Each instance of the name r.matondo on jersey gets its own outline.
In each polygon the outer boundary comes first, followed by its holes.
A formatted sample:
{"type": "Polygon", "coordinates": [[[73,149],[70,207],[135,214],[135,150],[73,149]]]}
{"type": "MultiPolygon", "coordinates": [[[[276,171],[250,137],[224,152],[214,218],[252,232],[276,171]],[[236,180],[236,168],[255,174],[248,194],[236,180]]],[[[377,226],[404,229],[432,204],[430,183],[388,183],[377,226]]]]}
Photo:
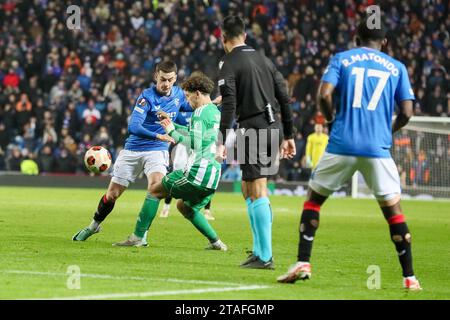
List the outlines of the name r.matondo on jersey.
{"type": "Polygon", "coordinates": [[[347,59],[343,59],[341,64],[343,64],[345,68],[357,62],[368,61],[373,61],[382,65],[389,71],[390,71],[393,76],[397,76],[399,75],[399,71],[397,67],[390,61],[389,60],[374,53],[363,53],[361,54],[356,54],[351,56],[351,60],[347,59]]]}

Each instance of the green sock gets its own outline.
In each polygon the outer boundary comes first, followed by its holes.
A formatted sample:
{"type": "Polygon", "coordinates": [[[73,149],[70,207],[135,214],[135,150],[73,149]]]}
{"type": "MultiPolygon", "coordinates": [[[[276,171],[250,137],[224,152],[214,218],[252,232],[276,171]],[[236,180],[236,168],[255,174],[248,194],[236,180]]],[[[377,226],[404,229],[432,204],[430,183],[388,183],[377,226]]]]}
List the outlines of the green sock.
{"type": "Polygon", "coordinates": [[[160,199],[155,198],[149,195],[148,194],[139,213],[136,224],[134,233],[137,237],[142,238],[147,230],[150,228],[151,224],[157,213],[159,205],[160,199]]]}
{"type": "Polygon", "coordinates": [[[211,242],[217,241],[218,239],[217,235],[215,231],[209,223],[201,212],[197,210],[194,210],[192,217],[187,219],[196,227],[197,231],[198,230],[211,242]]]}

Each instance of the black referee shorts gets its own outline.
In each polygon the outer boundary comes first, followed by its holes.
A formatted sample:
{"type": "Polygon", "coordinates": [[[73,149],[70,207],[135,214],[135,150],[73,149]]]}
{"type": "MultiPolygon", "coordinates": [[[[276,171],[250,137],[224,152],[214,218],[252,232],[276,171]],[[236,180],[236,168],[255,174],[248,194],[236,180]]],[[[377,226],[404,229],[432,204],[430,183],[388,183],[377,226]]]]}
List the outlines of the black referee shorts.
{"type": "Polygon", "coordinates": [[[269,177],[277,174],[279,167],[279,148],[283,139],[283,135],[281,123],[277,118],[276,122],[269,124],[263,114],[249,119],[244,120],[239,122],[239,128],[236,133],[237,145],[237,158],[241,168],[243,181],[252,181],[256,179],[269,177]]]}

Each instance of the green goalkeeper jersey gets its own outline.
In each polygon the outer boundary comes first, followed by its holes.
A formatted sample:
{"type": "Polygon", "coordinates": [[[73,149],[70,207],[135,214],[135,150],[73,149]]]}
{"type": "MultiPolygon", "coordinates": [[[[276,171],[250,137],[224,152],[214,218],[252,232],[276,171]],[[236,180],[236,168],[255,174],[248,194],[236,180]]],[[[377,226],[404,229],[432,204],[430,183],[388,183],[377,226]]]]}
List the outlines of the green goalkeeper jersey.
{"type": "Polygon", "coordinates": [[[188,181],[203,188],[216,189],[220,180],[221,172],[221,164],[215,160],[216,150],[216,143],[219,130],[221,113],[214,104],[210,103],[194,110],[189,127],[174,124],[175,130],[170,133],[174,140],[188,147],[189,158],[184,170],[184,173],[188,181]]]}

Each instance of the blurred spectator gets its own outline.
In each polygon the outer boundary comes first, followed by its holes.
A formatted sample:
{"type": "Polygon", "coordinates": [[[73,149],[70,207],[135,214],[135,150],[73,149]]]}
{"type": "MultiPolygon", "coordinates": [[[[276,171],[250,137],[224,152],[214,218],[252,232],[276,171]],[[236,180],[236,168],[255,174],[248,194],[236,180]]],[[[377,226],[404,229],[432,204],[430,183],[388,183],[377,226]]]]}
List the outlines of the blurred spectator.
{"type": "Polygon", "coordinates": [[[88,104],[88,108],[83,111],[82,118],[85,123],[89,120],[87,119],[89,119],[91,123],[95,124],[94,125],[99,123],[101,118],[101,116],[100,111],[95,108],[95,102],[93,99],[89,99],[88,104]]]}
{"type": "Polygon", "coordinates": [[[433,116],[441,116],[444,110],[443,107],[447,102],[443,93],[440,86],[436,86],[433,91],[432,93],[427,100],[426,106],[427,108],[427,112],[431,114],[433,116]]]}
{"type": "Polygon", "coordinates": [[[84,163],[84,158],[86,151],[90,149],[93,145],[91,137],[89,134],[85,134],[82,139],[82,140],[78,146],[78,150],[76,152],[77,163],[78,169],[79,170],[83,172],[86,171],[84,163]]]}
{"type": "Polygon", "coordinates": [[[21,152],[19,148],[16,147],[12,149],[11,155],[7,162],[8,162],[8,170],[11,171],[20,171],[20,165],[23,159],[22,156],[21,152]]]}
{"type": "Polygon", "coordinates": [[[51,104],[55,102],[58,98],[64,98],[66,95],[66,91],[64,81],[61,80],[51,88],[50,93],[50,102],[51,104]]]}
{"type": "Polygon", "coordinates": [[[110,149],[112,145],[112,141],[110,137],[107,129],[105,126],[101,126],[99,129],[99,130],[95,136],[94,135],[93,144],[95,145],[99,145],[105,147],[106,149],[110,149]]]}
{"type": "Polygon", "coordinates": [[[50,124],[46,124],[44,131],[43,137],[42,141],[44,145],[56,145],[56,144],[58,140],[56,132],[53,126],[49,123],[50,124]]]}
{"type": "Polygon", "coordinates": [[[56,172],[61,173],[75,173],[77,168],[76,162],[76,158],[65,148],[62,148],[59,155],[56,159],[56,172]]]}
{"type": "Polygon", "coordinates": [[[66,70],[72,67],[72,68],[76,68],[78,71],[78,72],[80,71],[82,66],[80,58],[77,55],[75,51],[71,51],[69,55],[66,59],[64,63],[64,69],[66,70]]]}
{"type": "Polygon", "coordinates": [[[23,127],[30,119],[32,115],[32,105],[28,98],[27,94],[23,93],[22,95],[21,93],[20,100],[17,102],[16,107],[16,122],[18,127],[23,127]]]}
{"type": "Polygon", "coordinates": [[[41,172],[50,173],[55,171],[55,159],[51,148],[48,144],[41,149],[41,151],[38,157],[38,164],[41,171],[41,172]]]}
{"type": "Polygon", "coordinates": [[[429,163],[426,154],[424,150],[420,150],[419,154],[416,160],[414,160],[412,169],[411,170],[411,181],[414,186],[418,185],[427,185],[429,181],[430,176],[430,172],[429,163]]]}
{"type": "Polygon", "coordinates": [[[87,134],[87,135],[91,136],[95,136],[95,134],[97,130],[96,118],[91,116],[88,116],[84,122],[81,127],[81,133],[83,136],[87,134]]]}
{"type": "Polygon", "coordinates": [[[2,148],[1,146],[0,149],[0,171],[4,171],[6,170],[5,153],[2,148]]]}
{"type": "Polygon", "coordinates": [[[109,134],[113,142],[113,145],[117,147],[121,145],[118,144],[121,129],[123,126],[123,122],[120,116],[114,108],[113,104],[108,104],[107,112],[105,113],[104,118],[104,123],[106,126],[109,134]]]}
{"type": "Polygon", "coordinates": [[[19,88],[20,78],[11,67],[8,71],[8,73],[4,76],[3,81],[3,86],[6,88],[10,87],[13,88],[19,88]]]}
{"type": "Polygon", "coordinates": [[[300,132],[297,132],[295,139],[296,149],[297,152],[295,156],[293,157],[292,161],[297,162],[299,162],[300,161],[302,156],[305,152],[305,148],[306,144],[305,140],[300,132]]]}
{"type": "Polygon", "coordinates": [[[4,123],[0,122],[0,148],[4,150],[6,150],[6,148],[10,141],[10,137],[9,133],[6,129],[6,127],[4,123]]]}
{"type": "Polygon", "coordinates": [[[306,95],[315,92],[316,81],[314,78],[314,71],[312,67],[307,65],[304,75],[297,81],[295,86],[293,89],[293,96],[299,101],[305,101],[306,97],[306,95]]]}

